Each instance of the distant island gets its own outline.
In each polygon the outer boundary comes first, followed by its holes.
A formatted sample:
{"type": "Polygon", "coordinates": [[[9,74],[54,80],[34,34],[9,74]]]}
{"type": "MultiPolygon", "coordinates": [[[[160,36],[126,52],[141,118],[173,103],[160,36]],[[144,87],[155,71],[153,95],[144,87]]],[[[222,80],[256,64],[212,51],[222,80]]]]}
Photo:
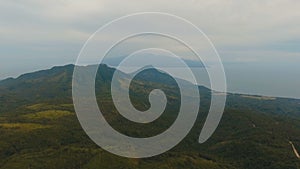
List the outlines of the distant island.
{"type": "MultiPolygon", "coordinates": [[[[124,57],[114,57],[104,58],[103,63],[108,65],[114,67],[118,66],[120,63],[126,56],[122,56],[124,57]]],[[[183,59],[182,60],[191,68],[205,68],[204,64],[200,61],[195,60],[183,59]]],[[[164,61],[164,57],[156,55],[150,54],[148,55],[150,56],[143,56],[146,57],[150,57],[155,59],[156,58],[162,63],[166,63],[165,67],[175,67],[177,66],[168,65],[168,62],[166,61],[164,61]]],[[[133,66],[139,66],[137,65],[130,65],[133,66]]],[[[165,56],[166,57],[170,58],[171,57],[165,56]]]]}

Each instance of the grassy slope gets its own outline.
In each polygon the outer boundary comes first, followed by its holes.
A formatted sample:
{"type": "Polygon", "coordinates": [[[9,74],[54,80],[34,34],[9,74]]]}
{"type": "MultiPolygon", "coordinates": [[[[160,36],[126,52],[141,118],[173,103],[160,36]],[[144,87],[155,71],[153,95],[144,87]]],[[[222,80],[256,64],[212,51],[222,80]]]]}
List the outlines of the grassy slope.
{"type": "MultiPolygon", "coordinates": [[[[300,167],[300,161],[293,153],[289,140],[293,141],[296,148],[300,150],[300,135],[299,100],[289,99],[257,99],[257,97],[247,97],[239,95],[229,95],[226,111],[218,129],[211,139],[200,146],[197,141],[209,104],[208,89],[200,88],[202,95],[202,108],[196,124],[190,134],[178,145],[168,152],[156,157],[145,159],[130,159],[118,157],[104,151],[93,143],[86,135],[81,128],[74,112],[70,97],[70,67],[62,68],[52,69],[48,72],[37,72],[41,75],[31,74],[16,80],[10,80],[0,83],[0,100],[5,106],[0,109],[0,169],[22,169],[27,168],[36,169],[40,168],[47,169],[70,169],[75,168],[92,169],[96,168],[103,169],[137,168],[141,169],[154,168],[206,168],[275,169],[295,169],[300,167]],[[24,100],[15,105],[14,100],[24,100]],[[29,94],[31,98],[26,99],[29,94]]],[[[169,126],[176,117],[175,111],[178,107],[176,87],[172,86],[172,80],[168,80],[169,86],[158,83],[133,83],[131,87],[132,100],[134,105],[140,109],[146,109],[149,105],[146,97],[151,88],[156,87],[163,88],[167,93],[170,100],[168,111],[151,126],[132,124],[117,113],[111,102],[109,92],[98,93],[98,101],[105,104],[101,107],[105,112],[106,119],[118,130],[128,135],[137,136],[147,136],[154,135],[163,131],[169,126]]],[[[99,80],[100,91],[109,91],[106,87],[114,70],[104,67],[105,73],[98,76],[99,80]]]]}
{"type": "MultiPolygon", "coordinates": [[[[87,169],[100,168],[117,168],[169,168],[263,168],[277,169],[285,168],[289,169],[296,168],[300,165],[299,161],[293,153],[291,147],[288,142],[288,137],[293,135],[293,141],[299,146],[299,136],[297,135],[300,131],[297,125],[287,119],[282,120],[262,114],[258,114],[251,112],[243,112],[236,110],[228,110],[224,115],[224,117],[217,131],[211,139],[206,143],[201,145],[197,144],[197,137],[201,128],[201,118],[186,139],[173,149],[166,153],[156,157],[145,159],[130,159],[118,157],[102,150],[92,143],[82,130],[78,122],[74,113],[54,118],[50,118],[47,114],[43,117],[44,107],[53,107],[48,105],[39,105],[42,107],[28,110],[28,107],[23,107],[24,111],[13,115],[9,115],[5,114],[1,116],[1,124],[10,124],[14,127],[17,123],[18,128],[13,128],[0,126],[1,139],[0,150],[0,169],[39,168],[49,169],[60,168],[83,168],[87,169]],[[27,118],[35,114],[40,114],[38,118],[27,118]]],[[[62,105],[54,105],[55,109],[48,110],[55,112],[66,112],[66,107],[62,105]]],[[[111,121],[112,125],[118,125],[115,121],[111,121]]],[[[67,112],[73,112],[71,108],[67,112]]]]}

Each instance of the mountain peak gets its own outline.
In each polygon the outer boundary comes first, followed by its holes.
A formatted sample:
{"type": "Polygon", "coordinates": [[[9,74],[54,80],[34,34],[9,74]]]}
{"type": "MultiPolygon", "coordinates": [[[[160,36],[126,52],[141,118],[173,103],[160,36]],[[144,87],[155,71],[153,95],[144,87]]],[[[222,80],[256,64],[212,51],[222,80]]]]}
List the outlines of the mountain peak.
{"type": "Polygon", "coordinates": [[[154,67],[153,65],[147,65],[139,69],[133,73],[131,74],[136,74],[138,71],[139,73],[142,72],[153,73],[166,74],[166,73],[159,69],[154,67]]]}

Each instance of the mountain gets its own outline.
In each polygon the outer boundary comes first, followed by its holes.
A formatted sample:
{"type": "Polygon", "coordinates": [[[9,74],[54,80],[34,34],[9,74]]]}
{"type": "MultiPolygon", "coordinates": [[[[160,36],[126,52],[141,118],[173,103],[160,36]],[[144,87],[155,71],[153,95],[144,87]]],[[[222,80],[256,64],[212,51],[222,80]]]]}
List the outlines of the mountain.
{"type": "MultiPolygon", "coordinates": [[[[205,87],[199,86],[201,96],[200,113],[192,130],[182,142],[171,150],[161,155],[145,159],[131,159],[118,157],[103,150],[94,144],[83,131],[74,112],[72,101],[72,76],[74,65],[66,65],[46,70],[25,74],[15,79],[8,79],[0,81],[0,169],[21,169],[25,168],[36,169],[40,168],[47,169],[63,168],[67,169],[80,168],[86,169],[103,168],[107,169],[134,168],[145,169],[160,168],[164,169],[175,168],[195,169],[193,168],[216,169],[297,169],[300,165],[300,159],[296,156],[295,151],[300,151],[300,100],[228,93],[226,106],[223,118],[218,128],[212,137],[205,144],[199,144],[197,141],[209,107],[211,91],[205,87]]],[[[118,113],[111,100],[110,85],[113,73],[117,70],[106,65],[100,65],[96,80],[96,91],[97,99],[107,121],[117,130],[127,135],[137,137],[147,137],[159,134],[171,126],[176,118],[180,103],[180,93],[174,79],[168,75],[149,66],[134,77],[130,87],[130,95],[132,103],[138,110],[147,110],[150,105],[148,101],[149,92],[155,88],[160,88],[166,93],[168,101],[165,113],[155,121],[148,124],[133,123],[123,117],[118,113]]],[[[121,72],[120,82],[133,76],[121,72]]],[[[82,69],[88,70],[93,66],[83,66],[82,69]]]]}
{"type": "MultiPolygon", "coordinates": [[[[108,65],[114,67],[118,66],[121,62],[127,56],[122,56],[120,57],[112,57],[104,58],[103,63],[108,65]]],[[[151,53],[147,54],[144,54],[140,57],[147,57],[152,58],[161,62],[162,63],[169,63],[170,61],[170,56],[166,56],[162,57],[161,55],[152,54],[151,53]]],[[[203,63],[202,62],[188,59],[182,59],[188,67],[193,68],[203,68],[205,67],[203,63]]],[[[131,65],[126,65],[129,66],[138,66],[141,64],[137,62],[138,63],[131,63],[131,65]]],[[[163,66],[166,67],[177,67],[175,66],[171,66],[168,64],[167,64],[163,66]]]]}

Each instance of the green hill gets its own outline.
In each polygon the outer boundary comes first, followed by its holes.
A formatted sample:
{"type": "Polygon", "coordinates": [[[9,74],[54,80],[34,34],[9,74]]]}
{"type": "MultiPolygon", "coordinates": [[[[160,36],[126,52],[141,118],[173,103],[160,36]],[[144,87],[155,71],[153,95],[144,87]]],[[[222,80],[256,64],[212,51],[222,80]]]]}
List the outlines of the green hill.
{"type": "MultiPolygon", "coordinates": [[[[210,95],[211,91],[204,87],[199,86],[201,97],[201,107],[199,116],[193,129],[181,143],[171,150],[161,155],[145,159],[131,159],[115,156],[103,150],[94,144],[83,131],[76,117],[72,103],[71,91],[72,73],[75,65],[68,65],[23,75],[15,79],[7,79],[0,82],[0,131],[1,135],[0,144],[0,169],[80,169],[151,169],[155,168],[168,169],[226,169],[300,169],[300,160],[296,156],[289,141],[293,143],[295,149],[300,151],[300,100],[294,99],[276,98],[235,94],[228,94],[227,104],[223,118],[215,134],[204,144],[198,144],[198,138],[209,107],[210,95]]],[[[144,137],[155,135],[167,129],[176,118],[180,103],[179,99],[180,95],[178,88],[173,78],[155,69],[147,69],[138,74],[134,79],[130,87],[131,100],[136,109],[145,110],[149,108],[148,95],[153,88],[161,88],[167,95],[168,103],[167,108],[163,115],[154,122],[147,124],[137,124],[123,118],[116,110],[111,100],[110,90],[110,83],[113,74],[116,70],[105,65],[101,65],[97,74],[96,85],[97,98],[108,122],[117,130],[129,136],[144,137]]],[[[127,78],[131,75],[122,74],[122,78],[127,78]]],[[[88,70],[89,66],[83,68],[88,70]]]]}

